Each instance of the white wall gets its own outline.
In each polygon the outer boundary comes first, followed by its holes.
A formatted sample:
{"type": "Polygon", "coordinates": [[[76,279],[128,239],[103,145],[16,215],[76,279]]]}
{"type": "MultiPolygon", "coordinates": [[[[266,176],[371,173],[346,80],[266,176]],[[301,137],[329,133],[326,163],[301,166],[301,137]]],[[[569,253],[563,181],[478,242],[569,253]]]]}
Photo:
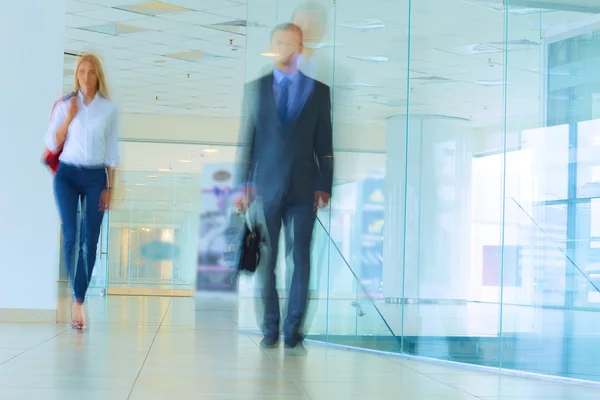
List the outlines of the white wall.
{"type": "Polygon", "coordinates": [[[59,222],[54,201],[50,173],[39,163],[43,148],[41,138],[47,127],[52,103],[62,92],[63,58],[63,37],[65,22],[65,0],[20,0],[4,2],[0,16],[0,52],[3,60],[0,64],[0,108],[1,134],[3,146],[0,162],[0,185],[1,189],[0,204],[0,309],[56,310],[56,286],[58,267],[59,222]]]}
{"type": "MultiPolygon", "coordinates": [[[[121,118],[121,134],[122,138],[206,142],[229,143],[237,143],[239,139],[239,118],[209,118],[185,116],[132,114],[122,113],[121,118]]],[[[352,124],[344,125],[340,124],[334,125],[334,144],[335,148],[385,151],[385,120],[378,123],[371,123],[366,125],[352,124]]]]}

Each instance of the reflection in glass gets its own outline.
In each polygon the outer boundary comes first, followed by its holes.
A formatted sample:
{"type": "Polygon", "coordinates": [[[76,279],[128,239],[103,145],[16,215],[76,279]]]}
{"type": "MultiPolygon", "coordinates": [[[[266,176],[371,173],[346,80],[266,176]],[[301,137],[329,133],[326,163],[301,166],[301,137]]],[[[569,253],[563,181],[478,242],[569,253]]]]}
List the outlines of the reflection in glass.
{"type": "Polygon", "coordinates": [[[308,29],[307,47],[321,54],[318,72],[332,89],[336,172],[336,183],[331,209],[320,215],[324,229],[315,231],[314,266],[311,288],[314,303],[310,337],[334,343],[486,366],[600,381],[599,327],[600,281],[600,183],[600,75],[596,72],[600,53],[600,26],[584,11],[557,1],[543,8],[525,8],[509,1],[499,6],[471,0],[417,0],[319,3],[327,10],[326,27],[312,30],[306,15],[293,13],[307,4],[294,0],[248,0],[248,18],[263,27],[247,27],[247,82],[264,72],[269,28],[292,19],[308,29]],[[370,186],[378,175],[381,196],[370,186]]]}

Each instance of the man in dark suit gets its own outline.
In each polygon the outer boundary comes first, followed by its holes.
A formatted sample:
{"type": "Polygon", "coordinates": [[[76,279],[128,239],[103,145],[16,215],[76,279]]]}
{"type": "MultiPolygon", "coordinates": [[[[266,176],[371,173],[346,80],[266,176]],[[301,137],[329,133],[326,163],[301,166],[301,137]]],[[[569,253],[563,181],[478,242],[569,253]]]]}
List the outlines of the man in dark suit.
{"type": "Polygon", "coordinates": [[[328,206],[332,190],[333,170],[333,156],[330,91],[328,86],[304,75],[298,69],[298,57],[302,52],[303,42],[302,31],[298,26],[290,23],[277,26],[272,33],[271,48],[275,61],[275,67],[272,72],[248,84],[245,92],[242,132],[244,145],[241,176],[244,182],[244,194],[237,205],[244,209],[257,197],[261,199],[269,245],[269,254],[263,285],[264,316],[262,348],[272,348],[278,344],[280,330],[280,315],[279,298],[276,288],[275,270],[280,232],[283,222],[294,266],[289,296],[287,316],[283,328],[285,352],[292,355],[304,353],[302,327],[306,311],[310,270],[310,248],[317,209],[328,206]]]}

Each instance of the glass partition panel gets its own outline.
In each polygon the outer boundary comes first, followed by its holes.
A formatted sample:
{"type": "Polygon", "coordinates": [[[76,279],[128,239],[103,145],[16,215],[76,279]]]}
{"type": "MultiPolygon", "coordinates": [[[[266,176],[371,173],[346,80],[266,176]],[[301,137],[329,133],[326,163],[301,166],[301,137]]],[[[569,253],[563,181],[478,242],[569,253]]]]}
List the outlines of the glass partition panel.
{"type": "Polygon", "coordinates": [[[452,361],[595,380],[600,372],[595,355],[597,328],[593,321],[600,301],[596,225],[599,173],[597,153],[600,111],[600,78],[596,72],[600,50],[600,8],[583,1],[542,1],[414,0],[357,2],[348,0],[305,2],[293,0],[248,0],[246,81],[270,72],[269,31],[280,22],[295,21],[305,30],[304,72],[332,87],[336,182],[331,208],[320,215],[323,230],[315,230],[311,292],[318,305],[309,331],[312,338],[452,361]]]}
{"type": "MultiPolygon", "coordinates": [[[[306,332],[309,339],[325,341],[330,343],[362,348],[384,351],[398,351],[400,347],[397,339],[383,317],[367,287],[350,265],[345,254],[343,241],[332,237],[327,230],[327,226],[323,219],[329,217],[329,212],[321,212],[317,222],[315,232],[315,238],[321,239],[328,244],[328,270],[327,279],[321,289],[326,291],[326,298],[312,299],[306,324],[306,332]]],[[[313,253],[313,257],[319,253],[313,253]]]]}
{"type": "Polygon", "coordinates": [[[598,307],[598,285],[595,280],[593,223],[596,191],[594,172],[598,163],[594,151],[598,115],[594,115],[595,96],[600,80],[592,67],[600,53],[599,27],[592,7],[584,8],[575,3],[559,2],[536,9],[526,9],[510,1],[506,11],[508,60],[506,94],[506,124],[509,130],[519,131],[518,135],[506,135],[507,140],[516,147],[506,147],[506,208],[504,225],[503,274],[502,348],[501,365],[505,368],[583,379],[599,380],[600,368],[595,350],[598,346],[598,325],[593,323],[598,307]]]}
{"type": "MultiPolygon", "coordinates": [[[[482,138],[489,132],[502,136],[503,129],[504,69],[506,62],[504,47],[505,19],[503,13],[472,1],[452,0],[441,2],[429,0],[412,0],[410,20],[410,69],[408,116],[400,116],[388,121],[388,133],[398,136],[391,146],[388,140],[388,176],[392,164],[405,165],[399,180],[405,209],[403,225],[394,228],[404,233],[403,278],[401,301],[404,305],[403,336],[403,351],[408,354],[498,367],[498,343],[501,293],[500,274],[502,263],[487,266],[487,253],[502,249],[502,222],[503,168],[502,157],[496,157],[494,165],[483,163],[474,156],[484,151],[482,138]],[[489,282],[483,279],[492,274],[489,282]]],[[[387,229],[386,241],[396,234],[387,229]]]]}

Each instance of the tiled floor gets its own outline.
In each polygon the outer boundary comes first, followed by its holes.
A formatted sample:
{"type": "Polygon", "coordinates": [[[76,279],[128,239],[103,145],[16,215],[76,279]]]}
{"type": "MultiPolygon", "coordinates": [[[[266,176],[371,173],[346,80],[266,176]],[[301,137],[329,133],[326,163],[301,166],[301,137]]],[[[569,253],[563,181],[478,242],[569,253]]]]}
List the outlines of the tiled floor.
{"type": "Polygon", "coordinates": [[[263,351],[257,345],[260,338],[238,333],[236,304],[232,298],[205,298],[196,300],[187,298],[121,297],[90,298],[91,327],[87,333],[77,333],[65,325],[0,325],[0,398],[10,400],[53,399],[168,400],[209,399],[253,400],[348,399],[467,400],[600,399],[600,389],[564,385],[495,375],[362,353],[308,346],[309,354],[305,357],[284,357],[281,350],[263,351]]]}

